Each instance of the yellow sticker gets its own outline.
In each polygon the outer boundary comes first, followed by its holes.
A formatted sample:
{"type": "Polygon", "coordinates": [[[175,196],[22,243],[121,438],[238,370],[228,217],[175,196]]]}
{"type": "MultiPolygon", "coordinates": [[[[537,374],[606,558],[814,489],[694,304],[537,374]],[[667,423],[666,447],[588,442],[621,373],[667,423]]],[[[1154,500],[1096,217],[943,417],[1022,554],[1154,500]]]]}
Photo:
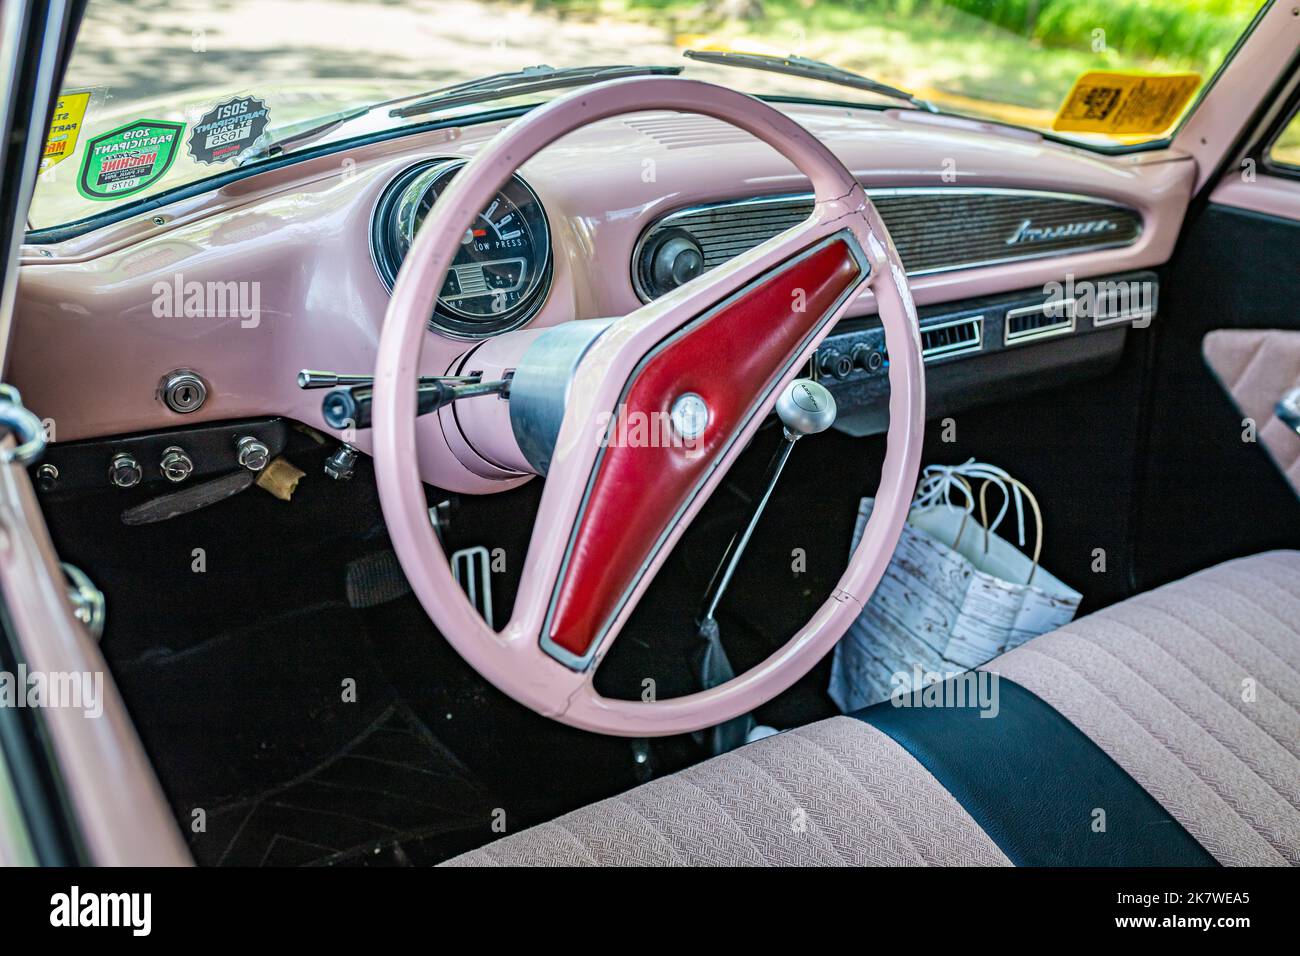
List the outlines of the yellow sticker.
{"type": "Polygon", "coordinates": [[[1053,122],[1052,128],[1057,131],[1152,135],[1160,133],[1172,126],[1200,85],[1200,75],[1195,73],[1155,74],[1091,71],[1079,77],[1053,122]]]}
{"type": "Polygon", "coordinates": [[[40,167],[42,172],[72,155],[75,149],[91,93],[89,91],[64,94],[58,100],[53,116],[40,167]]]}

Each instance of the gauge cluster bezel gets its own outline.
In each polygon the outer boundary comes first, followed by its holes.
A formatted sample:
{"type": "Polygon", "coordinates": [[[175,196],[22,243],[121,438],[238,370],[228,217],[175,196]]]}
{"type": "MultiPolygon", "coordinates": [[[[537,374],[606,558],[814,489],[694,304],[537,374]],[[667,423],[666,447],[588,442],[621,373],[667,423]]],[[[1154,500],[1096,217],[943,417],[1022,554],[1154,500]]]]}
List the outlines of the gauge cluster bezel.
{"type": "MultiPolygon", "coordinates": [[[[383,191],[372,215],[370,234],[371,255],[379,278],[391,294],[405,254],[402,246],[413,238],[410,231],[422,201],[431,190],[444,183],[467,162],[458,158],[437,158],[420,162],[401,171],[383,191]]],[[[536,264],[537,280],[514,305],[491,317],[475,318],[459,313],[439,300],[429,321],[430,330],[461,339],[478,340],[520,327],[532,319],[545,303],[552,285],[554,254],[549,219],[540,198],[528,183],[516,172],[501,192],[513,187],[522,191],[540,217],[544,247],[543,261],[536,264]]]]}

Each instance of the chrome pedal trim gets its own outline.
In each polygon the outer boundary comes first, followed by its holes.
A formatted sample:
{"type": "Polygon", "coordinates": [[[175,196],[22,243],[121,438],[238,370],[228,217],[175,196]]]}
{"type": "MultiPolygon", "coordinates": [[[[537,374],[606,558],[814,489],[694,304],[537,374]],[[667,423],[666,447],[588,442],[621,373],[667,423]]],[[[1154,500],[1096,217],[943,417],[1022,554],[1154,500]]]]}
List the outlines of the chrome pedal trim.
{"type": "Polygon", "coordinates": [[[491,561],[490,554],[486,547],[479,545],[458,550],[451,555],[451,565],[453,577],[466,593],[471,603],[481,615],[489,628],[495,629],[492,606],[491,569],[491,561]]]}

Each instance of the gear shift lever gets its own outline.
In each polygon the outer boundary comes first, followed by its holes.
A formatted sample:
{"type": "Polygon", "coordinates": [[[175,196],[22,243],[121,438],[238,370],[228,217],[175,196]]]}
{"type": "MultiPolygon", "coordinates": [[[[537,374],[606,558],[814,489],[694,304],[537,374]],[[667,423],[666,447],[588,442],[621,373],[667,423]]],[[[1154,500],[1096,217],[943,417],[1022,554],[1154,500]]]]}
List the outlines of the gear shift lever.
{"type": "Polygon", "coordinates": [[[833,395],[822,385],[810,379],[797,379],[783,390],[776,403],[776,411],[784,424],[786,437],[792,442],[805,435],[820,433],[830,427],[835,421],[837,408],[833,395]]]}
{"type": "MultiPolygon", "coordinates": [[[[768,468],[760,495],[746,524],[733,538],[710,583],[699,622],[699,635],[706,644],[700,661],[701,682],[706,690],[733,678],[735,673],[722,646],[715,614],[797,440],[804,436],[822,432],[834,423],[837,409],[834,398],[825,387],[809,379],[796,379],[784,388],[776,402],[776,411],[783,424],[783,440],[768,468]]],[[[743,715],[708,731],[710,749],[715,754],[725,752],[743,744],[753,721],[751,715],[743,715]]]]}
{"type": "Polygon", "coordinates": [[[834,398],[825,387],[809,379],[796,379],[783,390],[776,403],[776,411],[783,423],[784,439],[769,466],[763,485],[763,490],[745,527],[732,540],[727,552],[713,578],[704,606],[701,622],[712,619],[751,536],[763,512],[796,441],[803,436],[822,432],[833,424],[837,410],[834,398]]]}

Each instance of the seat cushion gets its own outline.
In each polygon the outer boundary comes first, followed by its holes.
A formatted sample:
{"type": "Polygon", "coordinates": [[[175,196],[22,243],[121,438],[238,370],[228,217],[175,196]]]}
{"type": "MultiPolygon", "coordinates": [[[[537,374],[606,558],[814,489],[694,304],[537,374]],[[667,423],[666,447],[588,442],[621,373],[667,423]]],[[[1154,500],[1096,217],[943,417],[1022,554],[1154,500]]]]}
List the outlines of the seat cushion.
{"type": "Polygon", "coordinates": [[[1009,865],[1006,857],[946,790],[891,739],[863,722],[837,717],[770,737],[460,856],[446,865],[1009,865]]]}
{"type": "MultiPolygon", "coordinates": [[[[1216,861],[1226,864],[1300,864],[1300,552],[1287,551],[1231,561],[1076,621],[985,665],[1062,715],[1103,752],[1116,778],[1131,777],[1216,861]]],[[[952,778],[961,760],[936,770],[951,792],[915,756],[932,763],[937,749],[925,746],[924,733],[950,733],[950,723],[897,716],[876,724],[841,716],[774,736],[457,857],[451,865],[842,864],[891,865],[1008,865],[1008,855],[952,793],[959,793],[1018,860],[1042,829],[1043,814],[1029,811],[990,823],[988,788],[952,778]],[[1018,823],[1025,833],[1007,835],[1018,823]]],[[[1014,725],[1018,735],[1055,722],[1021,720],[1014,725]]],[[[981,734],[985,746],[997,746],[997,734],[981,734]]]]}
{"type": "Polygon", "coordinates": [[[1095,613],[1000,657],[986,667],[1031,690],[1087,734],[1171,813],[1219,862],[1227,865],[1300,864],[1300,551],[1277,551],[1231,561],[1095,613]]]}

